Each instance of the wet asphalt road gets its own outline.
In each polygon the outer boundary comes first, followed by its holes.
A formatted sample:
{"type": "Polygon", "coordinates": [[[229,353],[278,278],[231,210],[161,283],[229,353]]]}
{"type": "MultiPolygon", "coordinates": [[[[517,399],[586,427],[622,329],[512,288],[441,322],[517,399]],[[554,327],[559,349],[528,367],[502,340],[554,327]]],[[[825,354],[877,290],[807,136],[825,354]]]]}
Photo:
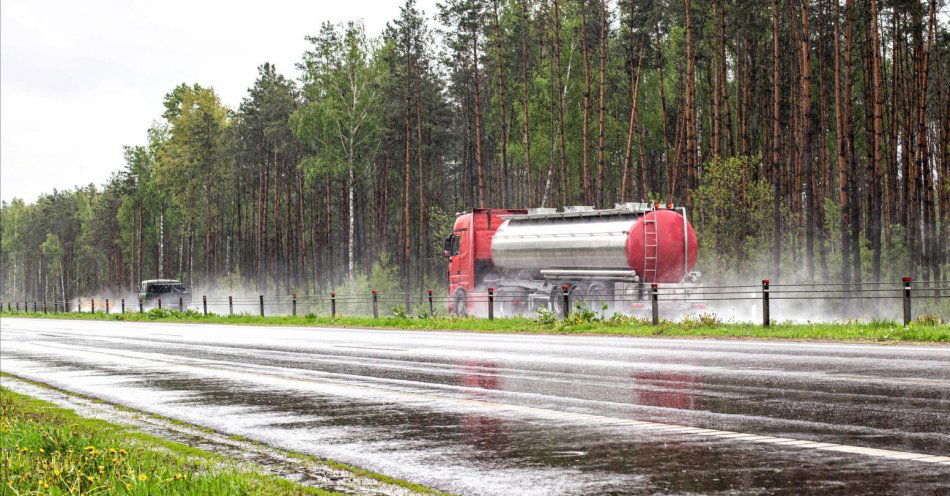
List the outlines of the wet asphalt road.
{"type": "Polygon", "coordinates": [[[451,492],[469,494],[835,493],[840,492],[915,494],[950,493],[950,374],[950,347],[924,347],[458,333],[67,321],[4,318],[0,324],[0,371],[290,449],[347,462],[451,492]]]}

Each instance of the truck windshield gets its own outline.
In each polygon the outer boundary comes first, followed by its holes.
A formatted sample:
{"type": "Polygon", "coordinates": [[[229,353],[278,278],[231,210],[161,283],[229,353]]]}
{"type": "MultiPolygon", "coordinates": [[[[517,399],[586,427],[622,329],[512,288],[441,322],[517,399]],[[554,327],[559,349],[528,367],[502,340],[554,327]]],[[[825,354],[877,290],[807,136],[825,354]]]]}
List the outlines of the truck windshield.
{"type": "Polygon", "coordinates": [[[163,294],[166,293],[185,293],[185,286],[182,284],[150,284],[147,289],[147,293],[163,294]]]}

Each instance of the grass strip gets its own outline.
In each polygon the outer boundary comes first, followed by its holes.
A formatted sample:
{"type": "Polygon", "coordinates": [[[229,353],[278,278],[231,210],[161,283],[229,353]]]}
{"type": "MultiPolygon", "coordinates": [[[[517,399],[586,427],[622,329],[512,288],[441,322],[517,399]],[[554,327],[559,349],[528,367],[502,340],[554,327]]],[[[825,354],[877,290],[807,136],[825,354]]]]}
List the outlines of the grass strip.
{"type": "Polygon", "coordinates": [[[941,343],[950,341],[950,326],[934,315],[921,315],[906,328],[900,323],[891,320],[857,321],[834,323],[806,323],[776,322],[767,328],[758,324],[722,322],[709,314],[680,321],[662,321],[655,326],[648,321],[623,315],[599,316],[593,312],[577,312],[562,320],[544,312],[536,319],[521,317],[488,319],[469,317],[413,316],[400,315],[377,318],[343,316],[334,318],[310,314],[303,316],[261,316],[243,314],[230,316],[207,315],[191,310],[182,311],[153,309],[142,313],[61,313],[53,314],[0,312],[0,317],[20,317],[147,322],[209,323],[269,326],[358,327],[393,329],[585,335],[740,338],[757,339],[854,341],[891,343],[904,342],[941,343]]]}
{"type": "Polygon", "coordinates": [[[178,443],[170,442],[101,420],[82,417],[71,411],[0,387],[0,462],[3,474],[3,488],[0,493],[23,494],[84,494],[163,495],[222,494],[239,495],[324,495],[339,494],[300,485],[289,480],[250,471],[249,465],[178,443]]]}

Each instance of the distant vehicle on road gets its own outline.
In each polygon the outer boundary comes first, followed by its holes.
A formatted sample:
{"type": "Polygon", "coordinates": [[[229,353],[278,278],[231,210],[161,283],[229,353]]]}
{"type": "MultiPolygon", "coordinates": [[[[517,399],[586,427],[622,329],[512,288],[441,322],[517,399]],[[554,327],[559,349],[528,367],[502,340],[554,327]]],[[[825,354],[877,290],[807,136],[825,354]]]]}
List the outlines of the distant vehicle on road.
{"type": "Polygon", "coordinates": [[[150,303],[157,306],[159,298],[163,302],[163,306],[170,308],[176,308],[180,300],[183,307],[187,307],[191,302],[191,295],[184,284],[181,281],[172,279],[153,279],[142,281],[138,295],[146,304],[150,303]]]}

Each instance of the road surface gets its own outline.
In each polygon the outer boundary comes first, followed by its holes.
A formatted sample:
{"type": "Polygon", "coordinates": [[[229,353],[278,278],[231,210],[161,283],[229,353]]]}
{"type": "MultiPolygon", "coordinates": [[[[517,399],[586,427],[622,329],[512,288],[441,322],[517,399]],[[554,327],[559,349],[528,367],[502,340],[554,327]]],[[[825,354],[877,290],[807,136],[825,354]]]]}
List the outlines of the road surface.
{"type": "Polygon", "coordinates": [[[454,493],[479,494],[824,493],[829,491],[919,494],[950,492],[950,346],[924,347],[734,341],[299,328],[3,318],[0,324],[0,371],[281,447],[350,463],[454,493]]]}

